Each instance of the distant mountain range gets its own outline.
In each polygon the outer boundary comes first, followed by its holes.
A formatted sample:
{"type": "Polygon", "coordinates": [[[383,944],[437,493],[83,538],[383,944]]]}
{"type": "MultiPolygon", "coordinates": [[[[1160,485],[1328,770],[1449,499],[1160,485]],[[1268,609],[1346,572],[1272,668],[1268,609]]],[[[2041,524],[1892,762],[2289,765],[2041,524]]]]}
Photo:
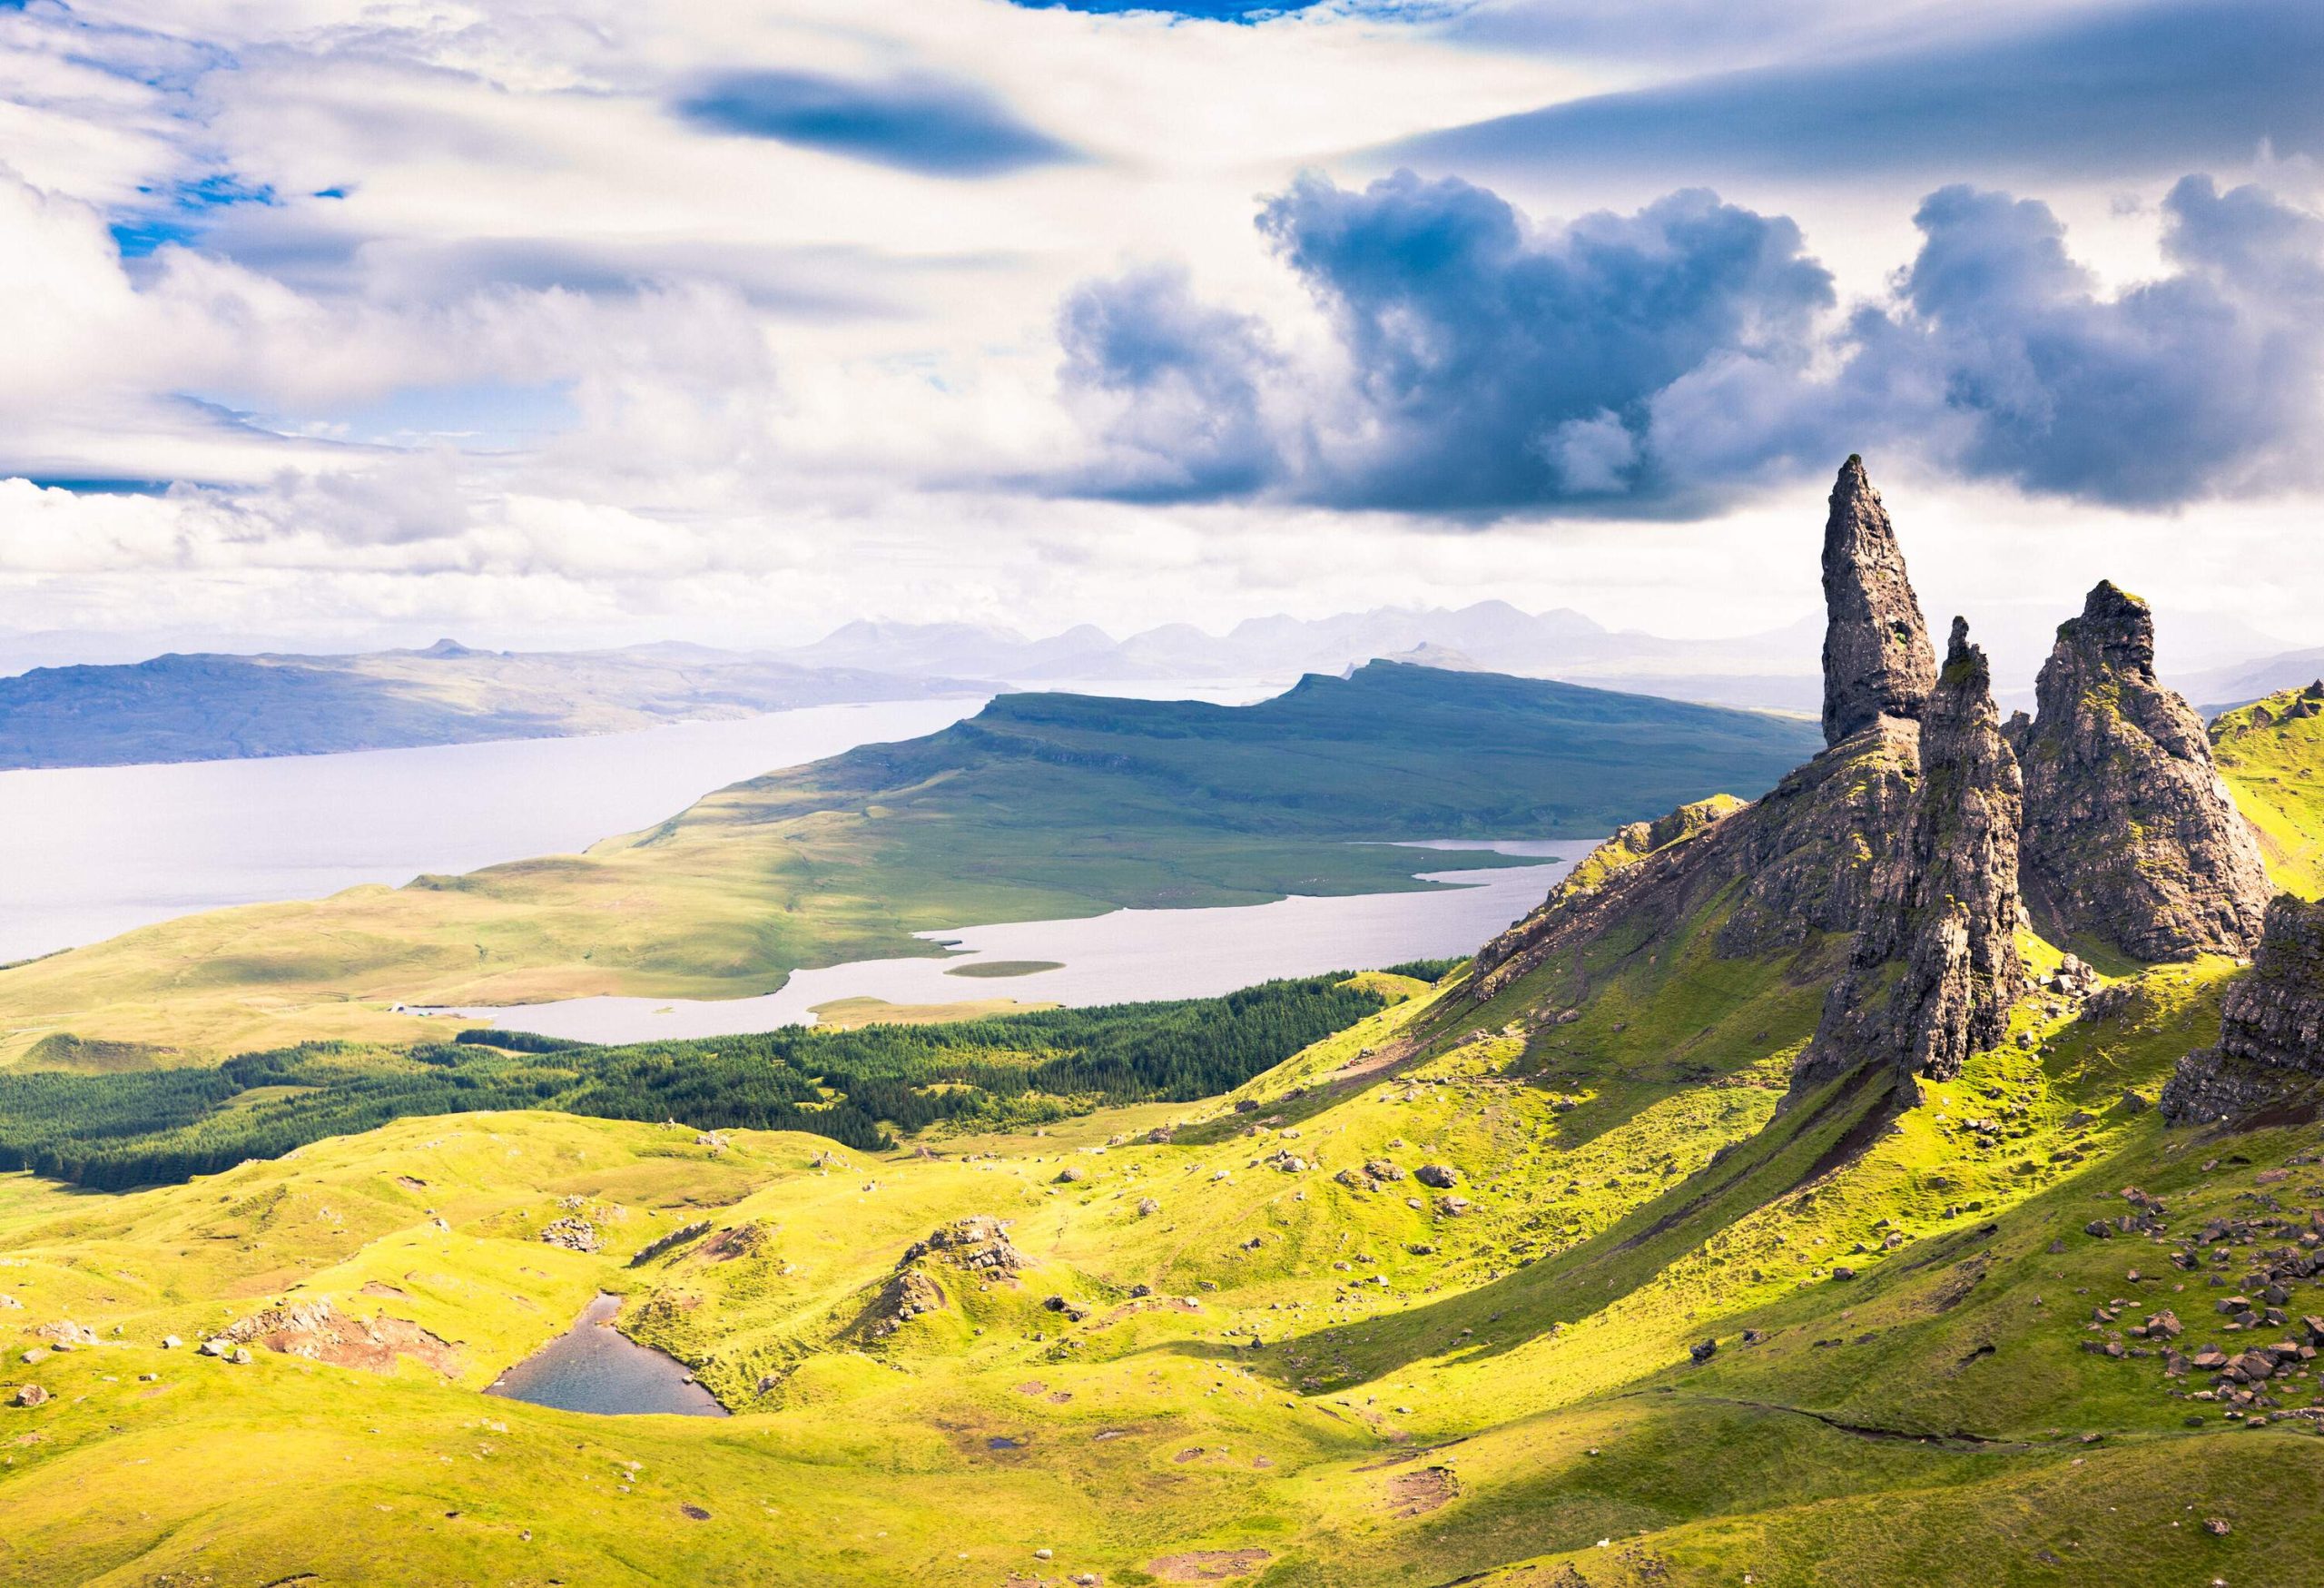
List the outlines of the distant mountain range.
{"type": "MultiPolygon", "coordinates": [[[[1119,640],[1087,625],[1040,639],[1003,628],[960,624],[850,623],[816,644],[774,654],[799,665],[939,672],[1037,686],[1144,681],[1239,679],[1288,683],[1308,673],[1338,674],[1374,659],[1555,679],[1700,703],[1809,715],[1820,710],[1822,618],[1812,615],[1785,626],[1738,636],[1684,639],[1608,627],[1569,607],[1532,613],[1497,599],[1458,608],[1385,608],[1308,620],[1281,615],[1243,621],[1218,636],[1185,624],[1166,625],[1119,640]]],[[[2301,652],[2237,620],[2174,612],[2160,635],[2165,673],[2192,699],[2240,703],[2317,676],[2324,650],[2301,652]]],[[[2031,679],[2069,611],[2022,602],[1979,612],[1980,633],[2005,675],[2031,679]]],[[[2031,704],[2030,686],[2001,695],[2005,705],[2031,704]]]]}
{"type": "MultiPolygon", "coordinates": [[[[612,732],[690,718],[732,717],[812,705],[1076,686],[1098,694],[1153,693],[1156,686],[1288,686],[1307,674],[1342,675],[1374,659],[1567,682],[1725,706],[1814,716],[1821,704],[1819,619],[1739,636],[1688,640],[1608,627],[1568,607],[1531,614],[1498,599],[1459,608],[1384,608],[1306,620],[1280,615],[1246,620],[1216,636],[1187,624],[1165,625],[1118,639],[1088,624],[1041,638],[990,626],[854,621],[809,646],[743,653],[672,642],[596,651],[515,652],[476,650],[448,640],[422,649],[334,656],[173,654],[131,665],[46,666],[0,680],[0,768],[249,757],[612,732]]],[[[2217,707],[2240,704],[2324,674],[2324,649],[2300,651],[2233,621],[2179,614],[2162,631],[2165,677],[2193,700],[2217,707]]],[[[2061,615],[2027,603],[1984,614],[1984,636],[2005,675],[2032,678],[2061,615]]],[[[2001,691],[2004,706],[2030,704],[2030,690],[2001,691]]],[[[39,654],[58,655],[64,636],[42,635],[39,654]]]]}
{"type": "Polygon", "coordinates": [[[115,764],[258,757],[615,732],[680,720],[739,717],[809,705],[991,693],[993,684],[831,666],[809,667],[763,655],[742,655],[672,642],[609,651],[514,653],[475,650],[447,640],[423,649],[340,656],[172,654],[133,665],[44,667],[0,680],[0,768],[115,764]]]}
{"type": "Polygon", "coordinates": [[[2209,714],[2244,705],[2286,689],[2297,688],[2324,677],[2324,646],[2285,651],[2253,661],[2240,662],[2185,674],[2173,682],[2209,714]]]}
{"type": "Polygon", "coordinates": [[[851,623],[813,645],[775,654],[802,666],[937,671],[1035,684],[1235,678],[1288,682],[1309,673],[1336,674],[1374,659],[1569,680],[1752,707],[1807,711],[1817,706],[1818,626],[1811,622],[1739,638],[1685,640],[1607,628],[1580,612],[1561,608],[1532,615],[1502,600],[1457,608],[1383,608],[1311,620],[1278,616],[1246,620],[1219,636],[1184,623],[1163,626],[1118,640],[1089,625],[1036,640],[1006,629],[959,624],[851,623]]]}

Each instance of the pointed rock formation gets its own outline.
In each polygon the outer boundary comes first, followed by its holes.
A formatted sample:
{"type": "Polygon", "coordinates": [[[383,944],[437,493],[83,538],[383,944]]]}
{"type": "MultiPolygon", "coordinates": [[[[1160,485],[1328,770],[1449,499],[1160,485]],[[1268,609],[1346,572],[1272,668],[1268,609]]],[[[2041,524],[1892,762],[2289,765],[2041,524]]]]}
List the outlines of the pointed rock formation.
{"type": "Polygon", "coordinates": [[[1793,1097],[1866,1063],[1884,1064],[1903,1074],[1950,1079],[1970,1054],[1998,1043],[2024,978],[2014,935],[2021,908],[2017,883],[2022,781],[1991,695],[1989,666],[1981,649],[1968,643],[1966,621],[1955,618],[1945,667],[1929,699],[1920,735],[1921,782],[1899,837],[1888,846],[1875,877],[1875,894],[1852,945],[1847,971],[1827,997],[1819,1030],[1794,1075],[1793,1097]]]}
{"type": "Polygon", "coordinates": [[[2023,863],[2026,900],[2038,930],[2064,946],[2101,946],[2142,961],[2178,961],[2203,952],[2247,954],[2260,935],[2270,892],[2258,843],[2216,770],[2202,721],[2183,698],[2161,686],[2154,673],[2152,617],[2146,603],[2102,581],[2089,595],[2083,615],[2063,624],[2037,682],[2038,714],[2022,739],[2026,796],[2023,863]]]}
{"type": "Polygon", "coordinates": [[[1822,721],[1827,744],[1836,745],[1884,717],[1919,719],[1935,682],[1936,667],[1930,642],[1889,518],[1857,456],[1852,454],[1841,469],[1831,495],[1823,550],[1823,579],[1827,612],[1827,629],[1823,656],[1826,690],[1822,721]]]}
{"type": "Polygon", "coordinates": [[[2207,1123],[2240,1118],[2313,1086],[2324,1074],[2324,902],[2306,902],[2284,893],[2270,905],[2252,971],[2231,985],[2223,1002],[2220,1044],[2183,1058],[2161,1096],[2162,1113],[2174,1123],[2207,1123]]]}

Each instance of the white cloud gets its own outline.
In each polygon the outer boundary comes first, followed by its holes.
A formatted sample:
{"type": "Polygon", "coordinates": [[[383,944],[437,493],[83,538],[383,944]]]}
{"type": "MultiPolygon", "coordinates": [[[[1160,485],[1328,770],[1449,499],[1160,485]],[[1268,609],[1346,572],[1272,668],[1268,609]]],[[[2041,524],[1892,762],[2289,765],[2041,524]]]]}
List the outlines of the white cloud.
{"type": "MultiPolygon", "coordinates": [[[[42,0],[0,17],[0,473],[188,482],[162,496],[91,496],[0,483],[0,629],[71,626],[306,644],[463,634],[512,645],[685,635],[734,643],[804,638],[857,614],[1113,626],[1488,597],[1582,607],[1616,622],[1745,629],[1812,606],[1813,492],[1789,491],[1714,525],[1606,528],[1542,520],[1454,534],[1398,516],[1228,505],[1189,509],[1059,501],[986,483],[1051,472],[1087,443],[1058,391],[1057,307],[1078,281],[1180,261],[1204,301],[1265,321],[1284,355],[1313,369],[1334,355],[1306,292],[1256,236],[1253,215],[1299,168],[1419,133],[1727,63],[1992,25],[1998,11],[1916,4],[1871,23],[1826,0],[1775,7],[1479,5],[1419,27],[1351,2],[1255,28],[943,0],[867,10],[859,0],[787,0],[767,6],[573,0],[552,8],[361,0],[42,0]],[[972,84],[1082,158],[974,181],[947,180],[763,139],[714,135],[671,113],[672,98],[704,71],[742,66],[868,79],[921,72],[972,84]],[[124,259],[109,222],[182,226],[192,244],[124,259]]],[[[1874,291],[1911,250],[1911,191],[1882,197],[1768,189],[1727,195],[1768,213],[1796,213],[1849,296],[1874,291]]],[[[2153,256],[2155,193],[2048,193],[2110,282],[2153,256]]],[[[1955,545],[2004,556],[2001,523],[2053,522],[2058,510],[1928,479],[1929,520],[1955,545]]],[[[1543,439],[1579,491],[1626,467],[1620,429],[1584,419],[1543,439]]],[[[1675,183],[1604,194],[1576,171],[1512,195],[1542,214],[1576,213],[1578,195],[1629,212],[1675,183]]],[[[2133,548],[2186,538],[2149,518],[2073,513],[2065,544],[2133,548]]],[[[2224,564],[2156,558],[2148,584],[2222,600],[2224,564]]],[[[2265,544],[2303,508],[2257,507],[2203,544],[2265,544]]],[[[1705,380],[1687,418],[1709,438],[1753,392],[1705,380]]],[[[2292,630],[2319,592],[2294,577],[2264,596],[2292,630]]],[[[1998,584],[1999,567],[1934,548],[1915,557],[1998,584]]]]}

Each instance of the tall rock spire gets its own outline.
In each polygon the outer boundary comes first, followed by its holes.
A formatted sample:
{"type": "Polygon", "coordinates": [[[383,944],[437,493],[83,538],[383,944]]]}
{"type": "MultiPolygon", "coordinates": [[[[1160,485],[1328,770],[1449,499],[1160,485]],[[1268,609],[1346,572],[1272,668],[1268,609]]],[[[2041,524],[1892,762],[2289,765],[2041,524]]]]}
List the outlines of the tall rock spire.
{"type": "Polygon", "coordinates": [[[1918,720],[1936,680],[1935,658],[1892,525],[1858,456],[1851,455],[1842,468],[1831,494],[1822,560],[1828,624],[1823,656],[1825,685],[1823,725],[1827,745],[1836,745],[1876,723],[1881,715],[1918,720]]]}
{"type": "Polygon", "coordinates": [[[1920,735],[1921,784],[1903,831],[1881,859],[1873,898],[1851,946],[1848,968],[1827,998],[1818,1030],[1796,1074],[1793,1096],[1870,1061],[1943,1080],[1957,1074],[1967,1056],[1999,1042],[2024,976],[2014,937],[2019,915],[2018,858],[2023,781],[2016,760],[2002,734],[1984,653],[1968,642],[1965,620],[1955,617],[1945,666],[1927,702],[1920,735]]]}
{"type": "Polygon", "coordinates": [[[2249,953],[2260,937],[2270,893],[2257,840],[2218,774],[2201,717],[2155,677],[2152,615],[2144,602],[2103,580],[2089,595],[2082,616],[2063,624],[2037,683],[2038,714],[2023,741],[2026,784],[2024,863],[2026,900],[2037,927],[2063,945],[2097,944],[2143,961],[2178,961],[2203,952],[2249,953]]]}

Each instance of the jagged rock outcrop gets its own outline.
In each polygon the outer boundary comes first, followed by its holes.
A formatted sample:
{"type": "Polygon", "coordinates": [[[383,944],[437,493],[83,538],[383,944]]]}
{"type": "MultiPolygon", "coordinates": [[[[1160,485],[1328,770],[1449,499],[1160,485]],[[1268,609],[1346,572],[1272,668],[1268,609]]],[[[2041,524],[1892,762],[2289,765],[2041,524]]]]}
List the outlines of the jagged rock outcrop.
{"type": "Polygon", "coordinates": [[[2285,893],[2270,904],[2253,968],[2232,983],[2223,1001],[2219,1045],[2183,1058],[2161,1096],[2162,1112],[2174,1123],[2222,1121],[2240,1118],[2324,1079],[2324,902],[2309,902],[2285,893]]]}
{"type": "Polygon", "coordinates": [[[1851,457],[1835,485],[1825,544],[1824,572],[1830,630],[1825,649],[1827,749],[1794,771],[1756,804],[1708,800],[1625,830],[1587,859],[1545,904],[1481,950],[1469,988],[1480,1001],[1536,967],[1619,931],[1640,933],[1645,952],[1715,907],[1724,912],[1713,939],[1718,954],[1731,959],[1794,952],[1856,932],[1872,902],[1876,864],[1913,804],[1919,766],[1919,717],[1936,675],[1921,616],[1889,521],[1858,458],[1851,457]]]}
{"type": "Polygon", "coordinates": [[[1823,580],[1828,615],[1823,657],[1825,682],[1823,725],[1827,745],[1836,745],[1874,725],[1882,716],[1917,721],[1935,686],[1937,666],[1888,516],[1858,457],[1853,454],[1840,470],[1831,495],[1823,550],[1823,580]]]}
{"type": "Polygon", "coordinates": [[[2038,676],[2038,715],[2023,731],[2019,752],[2026,782],[2022,881],[2035,926],[2060,944],[2105,947],[2142,961],[2181,961],[2203,952],[2247,954],[2260,937],[2270,893],[2257,838],[2216,770],[2202,721],[2184,699],[2159,684],[2154,671],[2152,617],[2146,603],[2102,581],[2089,594],[2083,615],[2061,626],[2055,647],[2038,676]]]}
{"type": "Polygon", "coordinates": [[[989,1215],[974,1215],[938,1227],[925,1240],[914,1243],[900,1260],[899,1269],[931,1257],[940,1257],[974,1277],[986,1281],[1013,1279],[1027,1265],[1027,1259],[1008,1238],[1009,1222],[989,1215]]]}
{"type": "Polygon", "coordinates": [[[1481,1001],[1535,967],[1620,930],[1642,932],[1644,952],[1714,905],[1724,912],[1714,940],[1717,953],[1730,959],[1793,952],[1856,932],[1872,901],[1876,866],[1913,805],[1919,767],[1919,717],[1936,676],[1925,627],[1891,525],[1856,457],[1849,459],[1833,491],[1823,568],[1831,630],[1826,647],[1827,736],[1843,728],[1826,751],[1794,771],[1754,804],[1720,798],[1683,807],[1659,821],[1628,827],[1585,860],[1547,902],[1481,950],[1469,989],[1481,1001]]]}
{"type": "Polygon", "coordinates": [[[1570,971],[1558,994],[1571,1009],[1589,994],[1592,962],[1631,965],[1700,932],[1722,959],[1778,957],[1799,981],[1829,984],[1818,1029],[1795,1070],[1791,1098],[1857,1072],[1908,1101],[1912,1075],[1954,1076],[1971,1054],[1997,1044],[2026,979],[2019,957],[2019,842],[2024,790],[2018,762],[1993,700],[1989,665],[1958,620],[1940,674],[1892,527],[1857,459],[1849,459],[1833,493],[1825,544],[1827,748],[1749,806],[1696,805],[1616,835],[1548,903],[1481,951],[1469,991],[1480,1002],[1551,962],[1570,971]]]}
{"type": "Polygon", "coordinates": [[[1879,835],[1892,831],[1910,799],[1917,757],[1918,724],[1885,717],[1872,728],[1797,768],[1758,802],[1725,808],[1708,823],[1664,819],[1679,835],[1641,853],[1634,828],[1603,844],[1544,904],[1480,949],[1467,990],[1481,1003],[1539,966],[1618,932],[1637,932],[1641,953],[1686,931],[1707,911],[1723,911],[1712,942],[1725,959],[1794,952],[1853,932],[1870,897],[1879,835]]]}
{"type": "Polygon", "coordinates": [[[1921,775],[1910,814],[1876,873],[1876,895],[1852,942],[1847,970],[1827,997],[1817,1033],[1796,1070],[1793,1096],[1868,1062],[1943,1080],[1957,1074],[1968,1055],[1998,1043],[2024,977],[2014,937],[2018,919],[2017,853],[2023,784],[2014,756],[2003,737],[1984,654],[1967,641],[1966,623],[1956,617],[1944,669],[1927,705],[1919,740],[1921,775]]]}

